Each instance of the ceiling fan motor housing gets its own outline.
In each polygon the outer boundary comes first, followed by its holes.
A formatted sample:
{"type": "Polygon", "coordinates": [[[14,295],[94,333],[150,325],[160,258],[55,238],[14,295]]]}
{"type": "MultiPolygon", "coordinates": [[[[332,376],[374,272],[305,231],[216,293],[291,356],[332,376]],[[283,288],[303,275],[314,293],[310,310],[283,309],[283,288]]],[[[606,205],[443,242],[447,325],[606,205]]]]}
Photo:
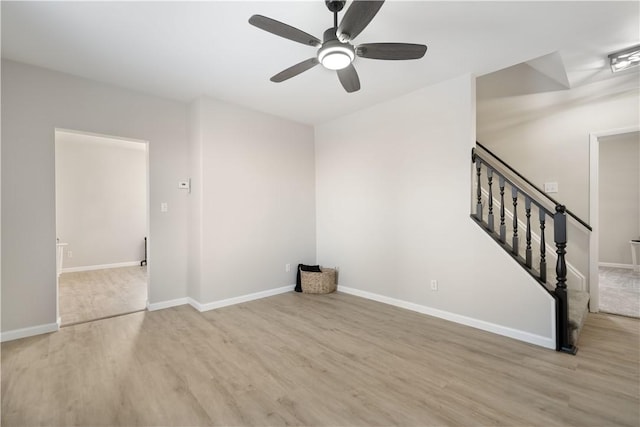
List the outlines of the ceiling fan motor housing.
{"type": "Polygon", "coordinates": [[[333,27],[328,29],[324,33],[322,46],[318,51],[318,61],[328,69],[336,70],[345,68],[355,59],[355,49],[350,43],[343,43],[339,41],[336,35],[336,29],[333,27]]]}
{"type": "Polygon", "coordinates": [[[332,27],[326,30],[323,34],[323,47],[327,42],[336,41],[341,44],[343,44],[338,39],[336,33],[336,28],[332,27]]]}

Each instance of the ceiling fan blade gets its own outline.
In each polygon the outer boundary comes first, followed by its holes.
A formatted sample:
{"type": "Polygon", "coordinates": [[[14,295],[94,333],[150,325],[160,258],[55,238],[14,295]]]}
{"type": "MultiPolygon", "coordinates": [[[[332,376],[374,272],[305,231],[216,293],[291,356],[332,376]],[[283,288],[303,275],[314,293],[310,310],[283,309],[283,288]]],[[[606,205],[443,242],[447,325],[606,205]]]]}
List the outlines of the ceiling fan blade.
{"type": "Polygon", "coordinates": [[[364,30],[378,12],[385,0],[353,0],[352,4],[346,12],[338,28],[337,33],[338,39],[343,43],[354,39],[364,30]]]}
{"type": "Polygon", "coordinates": [[[321,47],[321,40],[296,28],[273,19],[260,15],[254,15],[249,19],[249,23],[263,30],[290,40],[298,42],[302,44],[317,47],[321,47]]]}
{"type": "Polygon", "coordinates": [[[360,90],[360,83],[358,75],[352,63],[349,66],[343,69],[337,71],[338,77],[342,85],[347,92],[350,93],[360,90]]]}
{"type": "Polygon", "coordinates": [[[419,44],[399,43],[368,43],[357,46],[356,53],[360,57],[372,59],[391,60],[401,60],[418,59],[423,57],[427,50],[427,46],[419,44]]]}
{"type": "Polygon", "coordinates": [[[277,74],[273,76],[270,80],[277,83],[282,82],[295,76],[314,67],[319,63],[317,58],[313,57],[290,67],[277,74]]]}

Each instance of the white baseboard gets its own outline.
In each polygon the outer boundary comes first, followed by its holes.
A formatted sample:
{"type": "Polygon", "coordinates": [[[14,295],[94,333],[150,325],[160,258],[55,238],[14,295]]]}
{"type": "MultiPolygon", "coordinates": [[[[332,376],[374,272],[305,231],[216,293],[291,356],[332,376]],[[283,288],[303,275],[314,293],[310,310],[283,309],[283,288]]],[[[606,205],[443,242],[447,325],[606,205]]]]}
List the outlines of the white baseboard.
{"type": "Polygon", "coordinates": [[[155,303],[151,303],[147,302],[147,310],[152,311],[159,310],[182,305],[188,304],[200,312],[202,312],[255,300],[288,292],[293,291],[296,285],[289,285],[286,286],[230,298],[206,303],[202,303],[190,297],[181,298],[155,303]]]}
{"type": "Polygon", "coordinates": [[[611,263],[610,263],[602,262],[598,262],[599,267],[619,268],[628,269],[632,269],[634,268],[632,264],[611,263]]]}
{"type": "Polygon", "coordinates": [[[132,261],[130,262],[125,262],[109,264],[97,265],[86,266],[74,267],[63,268],[61,273],[78,272],[87,271],[107,269],[116,268],[136,266],[140,266],[140,261],[132,261]]]}
{"type": "Polygon", "coordinates": [[[243,303],[276,295],[292,291],[295,289],[295,284],[282,287],[258,292],[230,298],[207,303],[201,303],[191,298],[188,298],[190,305],[200,312],[202,312],[237,304],[243,303]]]}
{"type": "MultiPolygon", "coordinates": [[[[295,284],[268,290],[226,299],[203,304],[189,297],[181,298],[155,303],[151,303],[147,302],[147,310],[152,311],[159,310],[182,305],[189,304],[200,312],[251,301],[292,291],[295,289],[295,284]]],[[[0,342],[3,342],[58,331],[61,319],[58,318],[56,323],[42,325],[10,331],[0,333],[0,342]]]]}
{"type": "Polygon", "coordinates": [[[555,337],[546,337],[480,320],[457,314],[413,303],[368,292],[353,288],[338,285],[338,291],[395,306],[428,315],[493,333],[554,350],[556,349],[555,337]]]}
{"type": "Polygon", "coordinates": [[[189,298],[181,298],[154,303],[149,303],[147,300],[147,310],[152,311],[164,309],[182,305],[189,304],[189,298]]]}
{"type": "Polygon", "coordinates": [[[48,333],[59,331],[59,327],[58,323],[50,323],[41,325],[14,330],[3,332],[0,335],[0,342],[4,342],[38,335],[48,333]]]}

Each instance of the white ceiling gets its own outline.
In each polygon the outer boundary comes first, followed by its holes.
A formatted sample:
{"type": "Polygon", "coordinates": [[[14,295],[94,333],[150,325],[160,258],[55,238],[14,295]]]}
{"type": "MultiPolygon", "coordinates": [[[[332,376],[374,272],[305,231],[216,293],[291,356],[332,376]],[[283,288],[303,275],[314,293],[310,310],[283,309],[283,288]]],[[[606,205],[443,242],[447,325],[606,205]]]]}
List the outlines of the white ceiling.
{"type": "Polygon", "coordinates": [[[270,34],[249,25],[247,21],[252,14],[261,14],[292,25],[319,38],[332,24],[332,16],[322,0],[307,1],[119,2],[2,2],[2,57],[168,98],[187,102],[204,95],[309,124],[317,124],[429,85],[468,73],[482,75],[545,55],[562,61],[570,87],[612,76],[606,62],[609,53],[640,43],[640,2],[586,1],[521,2],[401,1],[388,0],[368,27],[356,38],[355,43],[395,41],[427,44],[429,48],[423,59],[412,61],[381,61],[356,58],[354,64],[358,71],[362,87],[358,93],[346,94],[334,73],[319,66],[282,83],[271,83],[268,78],[284,69],[316,54],[315,49],[270,34]]]}

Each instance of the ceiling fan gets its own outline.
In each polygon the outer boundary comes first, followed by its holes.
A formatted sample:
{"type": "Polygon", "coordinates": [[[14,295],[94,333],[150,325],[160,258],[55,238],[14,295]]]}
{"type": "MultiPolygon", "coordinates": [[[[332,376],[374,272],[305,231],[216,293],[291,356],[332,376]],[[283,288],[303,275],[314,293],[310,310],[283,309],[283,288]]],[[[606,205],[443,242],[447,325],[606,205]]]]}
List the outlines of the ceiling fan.
{"type": "Polygon", "coordinates": [[[386,60],[405,60],[422,58],[426,52],[427,46],[419,44],[401,43],[366,43],[355,46],[350,42],[363,31],[375,16],[385,0],[353,0],[338,26],[338,12],[342,10],[347,0],[325,0],[325,4],[334,16],[334,25],[325,31],[322,42],[317,38],[296,28],[273,19],[260,15],[254,15],[249,19],[249,23],[263,30],[290,40],[318,48],[317,56],[310,58],[288,68],[273,76],[270,80],[277,83],[282,82],[310,69],[319,64],[330,70],[336,70],[339,80],[346,91],[350,93],[360,90],[360,83],[358,75],[353,65],[356,56],[364,58],[386,60]]]}

